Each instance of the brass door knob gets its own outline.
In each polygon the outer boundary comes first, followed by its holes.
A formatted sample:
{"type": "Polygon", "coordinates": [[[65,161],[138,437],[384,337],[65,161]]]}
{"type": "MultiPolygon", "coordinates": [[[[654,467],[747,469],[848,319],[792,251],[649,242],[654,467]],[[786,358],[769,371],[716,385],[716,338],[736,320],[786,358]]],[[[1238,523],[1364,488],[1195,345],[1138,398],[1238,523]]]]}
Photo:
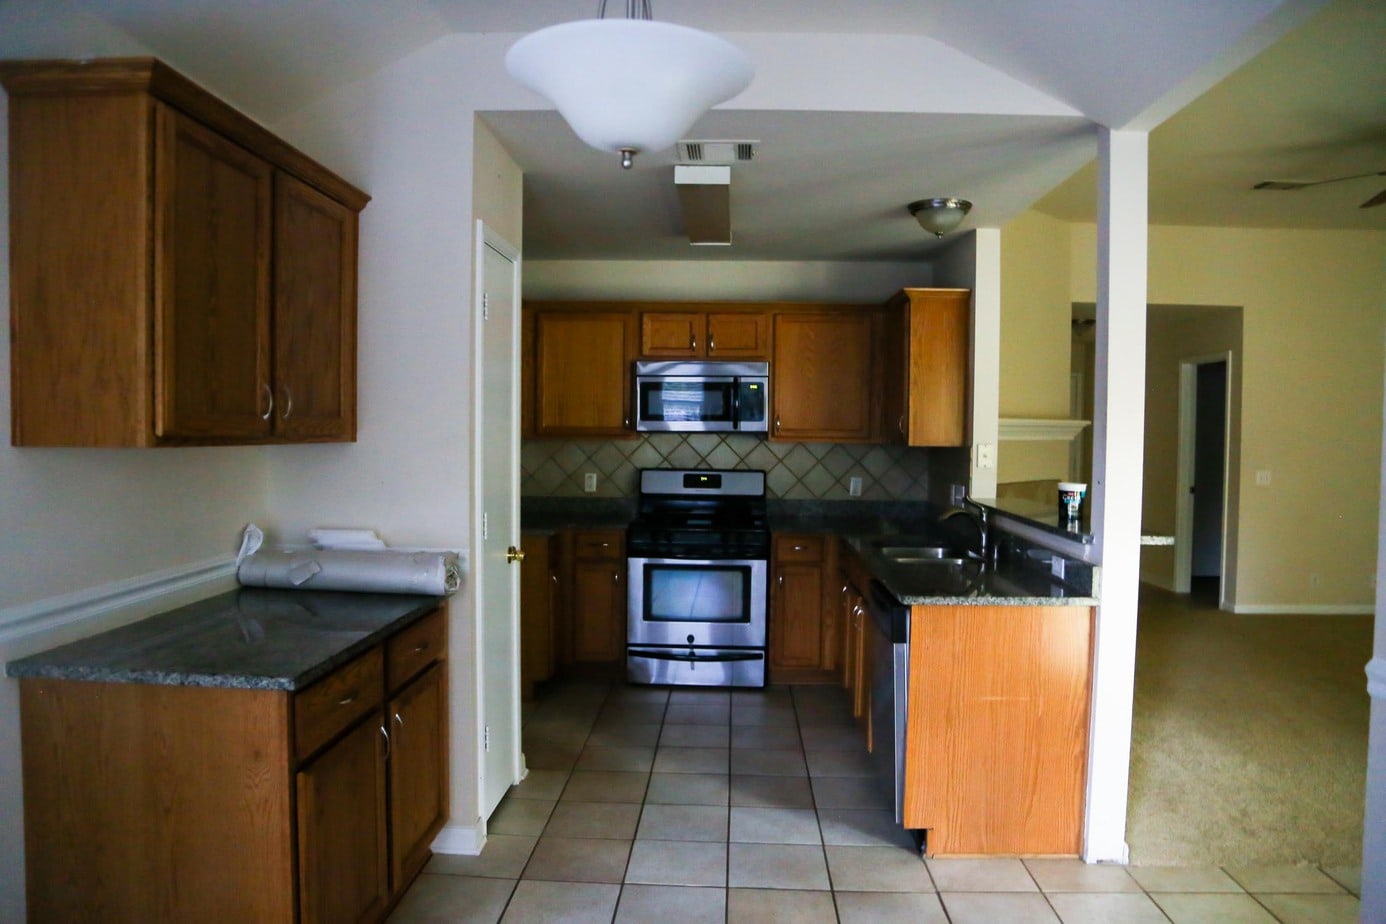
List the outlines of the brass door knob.
{"type": "Polygon", "coordinates": [[[507,563],[522,562],[526,554],[523,551],[514,546],[510,546],[507,551],[507,563]]]}

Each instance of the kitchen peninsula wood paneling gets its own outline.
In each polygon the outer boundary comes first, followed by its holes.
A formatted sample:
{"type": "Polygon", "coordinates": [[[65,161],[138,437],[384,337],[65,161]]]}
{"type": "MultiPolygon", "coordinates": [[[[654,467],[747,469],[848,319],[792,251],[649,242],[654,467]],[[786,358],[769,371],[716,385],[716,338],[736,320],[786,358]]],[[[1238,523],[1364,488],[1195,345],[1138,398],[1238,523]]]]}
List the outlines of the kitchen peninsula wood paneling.
{"type": "Polygon", "coordinates": [[[368,196],[152,58],[84,62],[0,62],[0,78],[9,94],[10,141],[12,442],[24,446],[134,446],[347,440],[355,436],[356,223],[368,196]]]}

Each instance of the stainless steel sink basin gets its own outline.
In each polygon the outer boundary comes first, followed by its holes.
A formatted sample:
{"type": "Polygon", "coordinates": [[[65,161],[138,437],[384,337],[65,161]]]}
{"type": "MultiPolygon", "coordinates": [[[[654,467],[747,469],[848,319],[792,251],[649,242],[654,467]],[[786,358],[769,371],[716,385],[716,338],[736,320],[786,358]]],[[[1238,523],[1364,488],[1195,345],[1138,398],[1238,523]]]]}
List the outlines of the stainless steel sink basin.
{"type": "Polygon", "coordinates": [[[879,550],[881,555],[893,563],[958,565],[965,563],[967,557],[952,549],[941,546],[882,546],[879,550]]]}

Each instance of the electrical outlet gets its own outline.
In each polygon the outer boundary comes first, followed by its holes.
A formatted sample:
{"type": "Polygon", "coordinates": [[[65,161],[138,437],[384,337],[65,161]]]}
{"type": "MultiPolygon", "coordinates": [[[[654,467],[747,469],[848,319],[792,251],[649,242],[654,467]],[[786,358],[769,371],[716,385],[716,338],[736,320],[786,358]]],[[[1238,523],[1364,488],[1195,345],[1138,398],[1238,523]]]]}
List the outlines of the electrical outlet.
{"type": "Polygon", "coordinates": [[[587,493],[594,493],[597,489],[597,474],[592,472],[584,473],[583,490],[587,493]]]}
{"type": "Polygon", "coordinates": [[[991,443],[979,443],[975,445],[975,464],[977,469],[991,469],[995,467],[995,445],[991,443]]]}
{"type": "Polygon", "coordinates": [[[1255,473],[1255,484],[1262,487],[1271,485],[1271,470],[1257,470],[1255,473]]]}
{"type": "Polygon", "coordinates": [[[850,496],[857,497],[861,496],[863,483],[861,476],[851,476],[849,479],[848,490],[850,496]]]}

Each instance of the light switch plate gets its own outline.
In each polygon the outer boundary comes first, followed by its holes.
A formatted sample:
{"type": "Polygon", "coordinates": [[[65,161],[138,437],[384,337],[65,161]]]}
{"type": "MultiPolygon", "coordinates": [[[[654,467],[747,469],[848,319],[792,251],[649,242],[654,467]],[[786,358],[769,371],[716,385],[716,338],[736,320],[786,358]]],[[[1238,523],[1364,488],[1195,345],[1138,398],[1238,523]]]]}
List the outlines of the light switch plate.
{"type": "Polygon", "coordinates": [[[1255,473],[1255,484],[1258,486],[1269,486],[1271,483],[1271,470],[1257,470],[1255,473]]]}
{"type": "Polygon", "coordinates": [[[975,447],[975,464],[978,469],[990,469],[995,467],[995,445],[990,443],[978,443],[975,447]]]}
{"type": "Polygon", "coordinates": [[[849,495],[855,497],[861,496],[862,490],[862,478],[859,476],[850,476],[848,485],[849,495]]]}
{"type": "Polygon", "coordinates": [[[587,493],[594,493],[597,489],[597,473],[588,472],[584,474],[583,490],[587,493]]]}

